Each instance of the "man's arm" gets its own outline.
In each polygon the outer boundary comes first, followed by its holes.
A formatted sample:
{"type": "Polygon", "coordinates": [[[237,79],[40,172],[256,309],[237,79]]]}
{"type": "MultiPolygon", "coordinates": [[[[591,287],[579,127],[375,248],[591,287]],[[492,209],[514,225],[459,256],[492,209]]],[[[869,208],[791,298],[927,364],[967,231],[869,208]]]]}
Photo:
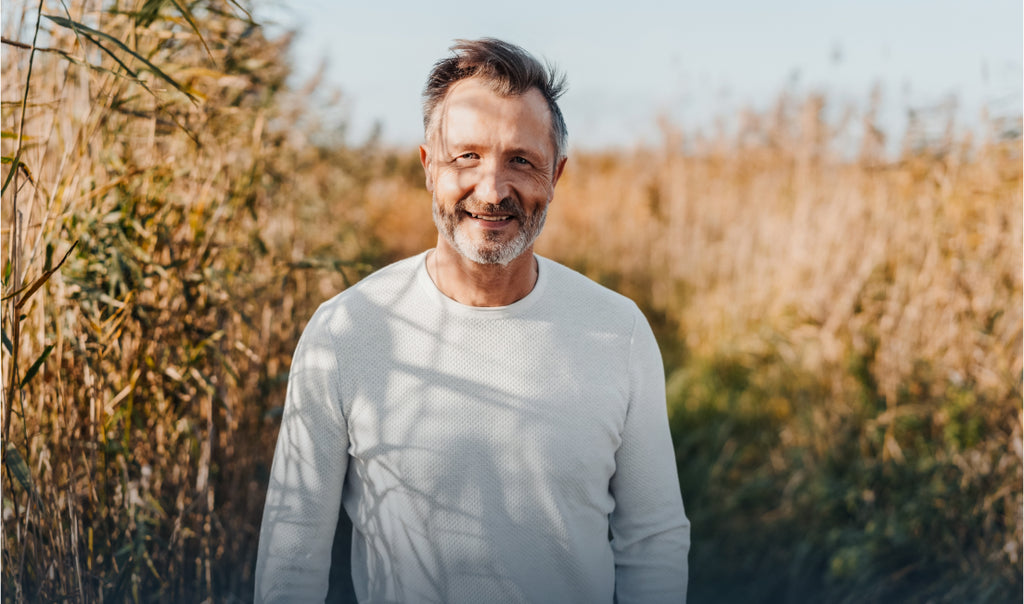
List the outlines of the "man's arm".
{"type": "Polygon", "coordinates": [[[687,557],[690,543],[690,526],[684,512],[667,418],[664,373],[661,356],[650,327],[639,311],[634,329],[629,366],[631,395],[620,447],[616,455],[616,470],[609,485],[616,504],[610,519],[616,571],[616,600],[618,604],[669,602],[685,602],[688,577],[687,557]]]}
{"type": "Polygon", "coordinates": [[[347,465],[347,426],[343,415],[338,382],[340,374],[335,350],[327,325],[327,313],[317,312],[304,332],[296,349],[291,367],[284,411],[271,471],[260,535],[255,580],[255,600],[257,604],[275,602],[323,602],[327,594],[333,537],[337,523],[347,465]]]}

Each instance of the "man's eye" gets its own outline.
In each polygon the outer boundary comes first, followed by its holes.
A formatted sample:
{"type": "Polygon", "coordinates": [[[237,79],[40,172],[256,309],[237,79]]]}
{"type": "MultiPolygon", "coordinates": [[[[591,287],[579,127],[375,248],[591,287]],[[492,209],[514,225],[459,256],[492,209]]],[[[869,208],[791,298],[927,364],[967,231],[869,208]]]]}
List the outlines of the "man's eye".
{"type": "Polygon", "coordinates": [[[530,165],[530,163],[527,159],[520,156],[515,156],[512,161],[517,164],[524,165],[530,165]]]}
{"type": "Polygon", "coordinates": [[[471,152],[461,154],[458,158],[459,159],[474,159],[478,158],[478,154],[471,152]]]}

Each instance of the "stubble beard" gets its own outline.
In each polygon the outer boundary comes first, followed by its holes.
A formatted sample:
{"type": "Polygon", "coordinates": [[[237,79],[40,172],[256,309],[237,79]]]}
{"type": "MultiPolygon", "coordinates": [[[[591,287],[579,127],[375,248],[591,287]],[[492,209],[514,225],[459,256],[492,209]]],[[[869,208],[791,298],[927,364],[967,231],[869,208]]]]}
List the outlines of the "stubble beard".
{"type": "Polygon", "coordinates": [[[434,221],[440,235],[462,256],[476,263],[506,266],[521,255],[534,244],[543,227],[546,219],[547,206],[531,215],[526,215],[519,203],[510,198],[503,199],[501,203],[476,205],[482,213],[511,213],[519,223],[519,227],[514,237],[506,242],[502,240],[504,233],[497,231],[484,231],[484,241],[474,241],[465,228],[459,228],[461,222],[465,217],[466,205],[462,199],[458,201],[451,212],[445,212],[434,196],[432,205],[434,221]]]}

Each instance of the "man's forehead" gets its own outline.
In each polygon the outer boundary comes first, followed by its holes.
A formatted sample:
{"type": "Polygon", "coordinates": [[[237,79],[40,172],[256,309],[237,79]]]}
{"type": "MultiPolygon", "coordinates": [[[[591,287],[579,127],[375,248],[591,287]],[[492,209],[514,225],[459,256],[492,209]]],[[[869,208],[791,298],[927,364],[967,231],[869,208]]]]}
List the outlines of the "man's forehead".
{"type": "Polygon", "coordinates": [[[455,83],[435,110],[434,128],[446,138],[463,130],[475,127],[490,129],[503,125],[525,134],[531,131],[547,143],[551,133],[551,112],[542,94],[536,87],[517,95],[503,95],[496,92],[488,83],[474,77],[455,83]]]}

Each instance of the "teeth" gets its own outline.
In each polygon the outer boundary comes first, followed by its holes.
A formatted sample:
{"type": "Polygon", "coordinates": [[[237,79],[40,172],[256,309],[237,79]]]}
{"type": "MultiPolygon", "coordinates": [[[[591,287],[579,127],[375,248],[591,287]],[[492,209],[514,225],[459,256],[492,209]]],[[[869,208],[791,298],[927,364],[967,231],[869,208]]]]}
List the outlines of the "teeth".
{"type": "Polygon", "coordinates": [[[489,221],[494,221],[494,222],[507,220],[511,219],[511,216],[502,216],[498,217],[488,216],[482,216],[470,213],[470,215],[474,218],[489,221]]]}

